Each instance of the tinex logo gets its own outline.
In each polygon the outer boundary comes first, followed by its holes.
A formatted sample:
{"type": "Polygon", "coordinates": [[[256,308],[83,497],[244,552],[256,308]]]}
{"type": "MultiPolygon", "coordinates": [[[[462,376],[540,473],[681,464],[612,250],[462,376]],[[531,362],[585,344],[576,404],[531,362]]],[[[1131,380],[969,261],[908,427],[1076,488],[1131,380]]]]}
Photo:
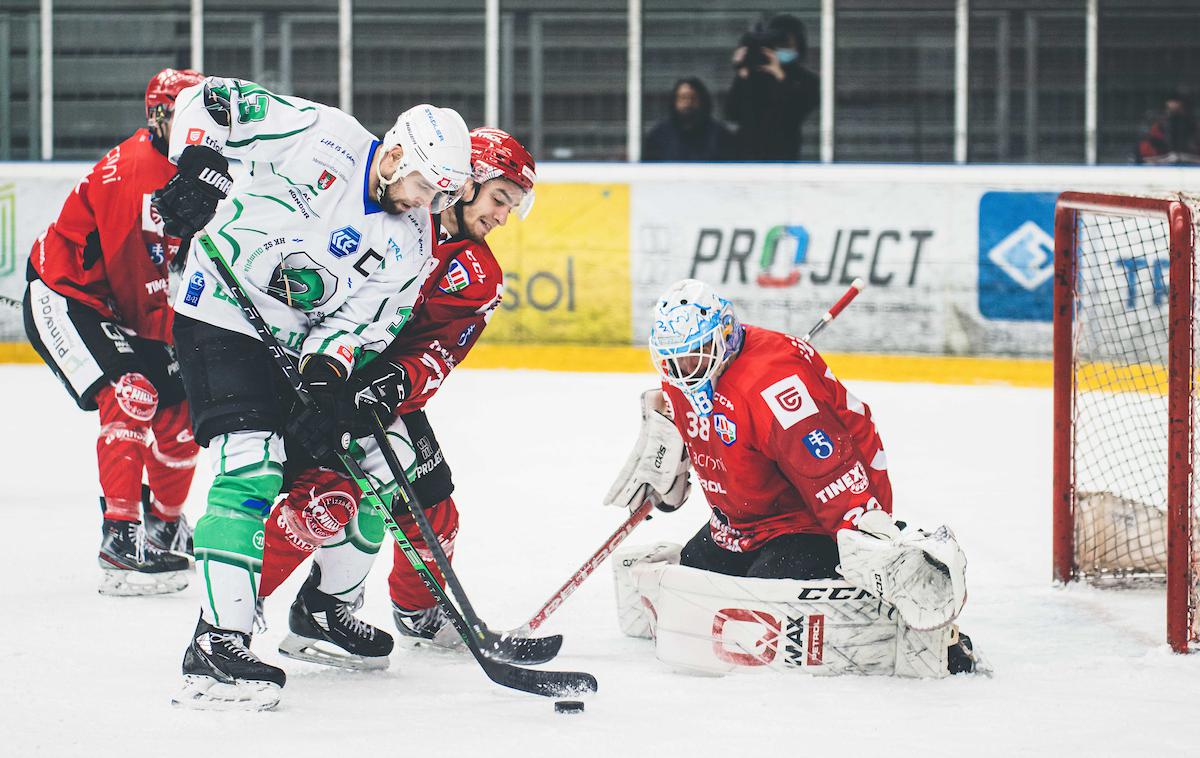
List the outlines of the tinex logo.
{"type": "Polygon", "coordinates": [[[979,205],[978,296],[979,312],[988,320],[1051,321],[1053,304],[1054,247],[1052,234],[1056,193],[1004,192],[988,192],[981,197],[979,205]]]}
{"type": "Polygon", "coordinates": [[[1054,270],[1053,251],[1054,239],[1032,221],[1026,221],[988,252],[988,257],[1019,285],[1028,291],[1032,291],[1052,276],[1054,270]]]}
{"type": "Polygon", "coordinates": [[[361,240],[361,234],[353,226],[345,226],[335,230],[331,233],[328,248],[329,252],[336,258],[341,258],[354,253],[358,250],[361,240]]]}

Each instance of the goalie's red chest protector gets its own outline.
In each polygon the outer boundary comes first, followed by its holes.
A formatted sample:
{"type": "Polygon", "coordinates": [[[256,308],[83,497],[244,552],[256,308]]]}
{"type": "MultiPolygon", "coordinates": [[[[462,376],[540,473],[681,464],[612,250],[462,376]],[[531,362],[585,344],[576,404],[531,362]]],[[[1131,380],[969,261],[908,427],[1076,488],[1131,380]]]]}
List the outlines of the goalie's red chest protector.
{"type": "Polygon", "coordinates": [[[710,524],[715,543],[729,550],[740,552],[756,549],[771,538],[790,533],[832,533],[853,525],[869,508],[891,512],[892,496],[884,451],[869,408],[845,389],[811,345],[777,332],[747,325],[743,349],[717,380],[712,415],[699,416],[679,389],[663,384],[677,427],[686,443],[697,480],[713,512],[710,524]]]}

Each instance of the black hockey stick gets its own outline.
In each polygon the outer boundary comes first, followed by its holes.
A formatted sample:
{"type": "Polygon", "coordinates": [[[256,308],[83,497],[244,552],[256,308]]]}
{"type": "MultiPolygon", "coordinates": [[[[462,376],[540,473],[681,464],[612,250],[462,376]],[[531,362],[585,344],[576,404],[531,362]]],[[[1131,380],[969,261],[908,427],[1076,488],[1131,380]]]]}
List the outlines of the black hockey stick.
{"type": "MultiPolygon", "coordinates": [[[[462,617],[404,533],[398,526],[359,464],[350,454],[339,452],[339,458],[362,492],[364,501],[376,510],[427,589],[458,632],[487,676],[499,685],[542,696],[557,697],[594,692],[599,688],[596,678],[589,673],[531,670],[488,658],[483,652],[462,617]]],[[[256,333],[284,375],[299,400],[306,408],[313,409],[315,402],[297,368],[271,331],[208,235],[202,231],[195,237],[256,333]]],[[[398,480],[407,483],[407,477],[402,475],[398,480]]]]}
{"type": "Polygon", "coordinates": [[[410,484],[381,424],[376,420],[372,433],[399,488],[398,494],[407,510],[417,524],[423,539],[461,607],[463,616],[487,656],[495,660],[513,663],[535,664],[548,662],[558,654],[564,639],[558,634],[545,637],[528,638],[498,634],[489,630],[472,607],[458,578],[410,484]]]}

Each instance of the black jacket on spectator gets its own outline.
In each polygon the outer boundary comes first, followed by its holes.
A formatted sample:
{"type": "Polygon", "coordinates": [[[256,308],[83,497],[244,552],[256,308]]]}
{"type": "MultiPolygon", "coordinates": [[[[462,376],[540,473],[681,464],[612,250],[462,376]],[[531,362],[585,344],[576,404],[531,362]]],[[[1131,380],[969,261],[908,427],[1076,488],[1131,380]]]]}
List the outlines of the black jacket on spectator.
{"type": "Polygon", "coordinates": [[[712,116],[712,100],[706,86],[697,78],[686,78],[678,81],[673,88],[668,117],[655,125],[644,139],[642,159],[646,161],[694,161],[699,162],[728,161],[734,158],[733,136],[730,130],[712,116]],[[683,84],[689,85],[697,94],[701,104],[699,110],[690,118],[678,113],[674,107],[675,94],[683,84]]]}
{"type": "Polygon", "coordinates": [[[738,160],[755,161],[794,161],[800,158],[801,136],[801,123],[820,105],[820,78],[797,61],[784,65],[785,79],[781,81],[764,71],[752,71],[747,78],[736,77],[729,93],[726,108],[728,119],[739,127],[736,137],[736,156],[738,160]]]}

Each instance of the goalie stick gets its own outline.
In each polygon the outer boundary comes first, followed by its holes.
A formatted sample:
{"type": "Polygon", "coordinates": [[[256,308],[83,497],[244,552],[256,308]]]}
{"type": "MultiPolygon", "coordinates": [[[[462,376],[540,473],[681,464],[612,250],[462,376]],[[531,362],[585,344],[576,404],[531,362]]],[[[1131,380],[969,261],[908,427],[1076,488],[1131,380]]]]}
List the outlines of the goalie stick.
{"type": "MultiPolygon", "coordinates": [[[[364,502],[374,508],[428,590],[460,635],[485,674],[493,681],[503,686],[541,696],[556,697],[595,692],[598,688],[597,680],[590,674],[582,672],[563,672],[526,669],[487,657],[456,607],[446,594],[405,534],[399,527],[357,461],[345,451],[338,451],[339,458],[362,492],[364,502]]],[[[203,251],[212,263],[247,319],[287,380],[302,405],[311,409],[315,403],[291,357],[285,351],[206,232],[202,230],[197,236],[203,251]]],[[[412,503],[410,486],[402,471],[396,482],[402,489],[407,488],[412,503]]]]}
{"type": "MultiPolygon", "coordinates": [[[[647,495],[640,506],[632,512],[629,518],[621,524],[583,564],[543,605],[524,625],[504,634],[505,638],[511,635],[526,635],[536,629],[592,574],[638,525],[649,519],[655,503],[651,495],[647,495]]],[[[848,306],[865,287],[864,279],[856,278],[847,290],[800,339],[808,343],[848,306]]]]}

